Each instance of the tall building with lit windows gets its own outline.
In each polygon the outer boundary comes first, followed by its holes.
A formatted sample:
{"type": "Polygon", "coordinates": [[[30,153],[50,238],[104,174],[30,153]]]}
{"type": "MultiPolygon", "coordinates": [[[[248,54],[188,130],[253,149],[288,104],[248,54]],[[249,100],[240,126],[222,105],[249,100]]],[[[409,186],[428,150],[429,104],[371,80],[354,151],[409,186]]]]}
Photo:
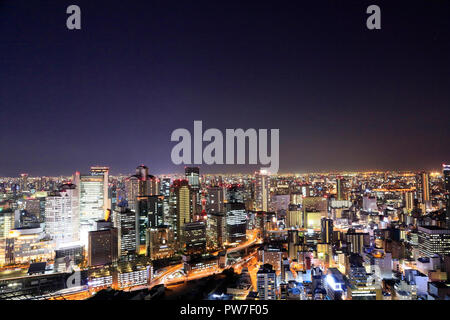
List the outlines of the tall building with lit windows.
{"type": "Polygon", "coordinates": [[[433,226],[419,226],[418,229],[419,251],[422,256],[431,257],[435,254],[444,255],[450,254],[450,229],[446,229],[433,226]]]}
{"type": "Polygon", "coordinates": [[[145,165],[141,165],[136,168],[135,174],[129,177],[124,181],[125,187],[125,197],[128,202],[128,206],[131,210],[135,211],[137,208],[137,202],[136,198],[139,197],[153,195],[157,195],[160,193],[159,180],[154,176],[149,174],[149,169],[145,165]]]}
{"type": "Polygon", "coordinates": [[[45,203],[45,232],[55,243],[57,249],[66,246],[72,245],[80,241],[80,216],[78,192],[75,184],[65,184],[60,187],[59,191],[50,193],[47,197],[45,203]]]}
{"type": "Polygon", "coordinates": [[[191,210],[192,220],[195,221],[201,220],[201,199],[202,197],[200,187],[200,176],[198,167],[185,167],[185,178],[188,182],[190,189],[191,195],[190,193],[191,201],[191,210]]]}
{"type": "Polygon", "coordinates": [[[411,213],[414,208],[414,196],[413,192],[409,191],[405,192],[404,194],[405,208],[408,213],[411,213]]]}
{"type": "Polygon", "coordinates": [[[288,205],[288,210],[286,214],[286,227],[289,229],[295,229],[302,228],[303,226],[303,212],[299,205],[293,204],[288,205]]]}
{"type": "Polygon", "coordinates": [[[186,167],[185,170],[185,177],[188,181],[189,185],[191,188],[192,189],[198,189],[200,188],[199,169],[198,167],[186,167]]]}
{"type": "Polygon", "coordinates": [[[450,165],[443,164],[444,187],[445,196],[446,200],[446,224],[448,229],[450,229],[450,165]]]}
{"type": "Polygon", "coordinates": [[[322,218],[321,221],[321,237],[322,243],[329,244],[331,244],[333,241],[333,221],[332,219],[322,218]]]}
{"type": "Polygon", "coordinates": [[[125,202],[121,202],[117,207],[113,214],[113,219],[114,227],[117,228],[118,236],[118,242],[119,258],[126,260],[128,260],[134,257],[138,248],[137,245],[138,231],[138,221],[136,212],[132,211],[127,207],[125,202]]]}
{"type": "Polygon", "coordinates": [[[182,237],[183,228],[185,224],[191,222],[191,205],[190,188],[189,184],[187,180],[174,180],[171,189],[171,206],[173,225],[174,233],[176,241],[180,244],[182,237]]]}
{"type": "Polygon", "coordinates": [[[255,195],[254,194],[255,200],[255,211],[263,211],[267,212],[269,210],[270,192],[270,177],[265,170],[261,170],[255,173],[255,185],[254,189],[255,195]]]}
{"type": "Polygon", "coordinates": [[[154,228],[162,224],[163,224],[163,214],[164,196],[160,195],[151,195],[147,196],[136,196],[136,207],[134,211],[136,212],[138,221],[138,235],[137,244],[141,253],[145,252],[146,242],[146,232],[147,228],[154,228]]]}
{"type": "Polygon", "coordinates": [[[421,173],[417,175],[417,194],[418,200],[421,205],[422,211],[424,214],[426,211],[427,205],[429,204],[430,200],[430,181],[429,174],[426,172],[421,172],[421,173]]]}
{"type": "Polygon", "coordinates": [[[260,267],[257,273],[257,282],[258,300],[277,300],[277,278],[276,273],[271,264],[265,264],[260,267]]]}
{"type": "Polygon", "coordinates": [[[222,248],[224,243],[226,239],[226,222],[224,213],[209,213],[206,221],[207,225],[207,245],[208,247],[217,249],[222,248]]]}
{"type": "Polygon", "coordinates": [[[152,259],[152,260],[166,258],[173,256],[175,252],[175,247],[173,231],[171,227],[166,225],[161,225],[155,228],[151,228],[147,229],[147,250],[146,255],[152,259]]]}
{"type": "Polygon", "coordinates": [[[336,196],[337,200],[346,200],[345,196],[345,192],[343,182],[344,182],[343,178],[339,176],[336,180],[336,196]]]}
{"type": "Polygon", "coordinates": [[[74,179],[75,184],[79,193],[80,226],[80,238],[83,245],[88,246],[88,231],[94,231],[95,221],[103,219],[108,209],[110,209],[110,204],[108,188],[109,180],[109,167],[91,167],[91,170],[89,174],[84,174],[76,173],[74,179]]]}
{"type": "Polygon", "coordinates": [[[193,254],[200,254],[205,253],[206,249],[207,238],[206,233],[206,224],[203,222],[191,222],[185,224],[183,228],[183,237],[185,245],[185,251],[188,255],[193,254]]]}
{"type": "Polygon", "coordinates": [[[224,190],[222,187],[216,186],[218,187],[211,187],[207,189],[207,193],[206,210],[208,214],[216,213],[220,213],[224,211],[224,190]]]}
{"type": "Polygon", "coordinates": [[[118,233],[116,228],[110,228],[106,227],[101,229],[89,232],[88,237],[89,241],[88,252],[88,266],[98,266],[111,264],[117,262],[118,256],[118,233]]]}
{"type": "Polygon", "coordinates": [[[247,214],[243,200],[242,196],[242,189],[239,185],[234,185],[227,189],[227,202],[225,205],[225,217],[226,221],[227,241],[230,243],[240,242],[246,240],[247,220],[247,214]]]}
{"type": "Polygon", "coordinates": [[[9,210],[0,210],[0,266],[4,265],[6,263],[7,255],[6,257],[7,243],[7,238],[9,235],[11,230],[13,230],[15,226],[15,212],[11,210],[7,209],[9,210]]]}
{"type": "Polygon", "coordinates": [[[169,178],[164,178],[161,180],[160,187],[160,194],[164,196],[163,203],[163,220],[164,224],[170,224],[170,213],[169,209],[170,207],[169,203],[170,195],[170,187],[171,179],[169,178]]]}

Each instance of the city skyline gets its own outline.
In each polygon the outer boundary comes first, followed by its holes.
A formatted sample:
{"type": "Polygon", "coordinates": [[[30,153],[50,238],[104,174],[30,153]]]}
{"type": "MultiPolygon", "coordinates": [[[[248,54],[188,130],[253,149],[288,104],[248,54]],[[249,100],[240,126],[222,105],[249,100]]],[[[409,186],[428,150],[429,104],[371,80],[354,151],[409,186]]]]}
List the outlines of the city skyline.
{"type": "MultiPolygon", "coordinates": [[[[28,2],[20,1],[2,1],[0,8],[0,69],[0,117],[7,120],[2,122],[0,176],[16,176],[24,171],[32,175],[66,175],[95,163],[108,165],[116,173],[129,171],[138,162],[146,162],[154,173],[182,172],[182,166],[172,165],[170,133],[177,128],[192,128],[193,120],[202,120],[209,128],[280,128],[280,172],[298,172],[364,170],[436,170],[450,158],[448,119],[449,115],[450,33],[447,2],[428,3],[423,1],[411,3],[378,1],[382,14],[382,30],[367,30],[366,25],[368,1],[337,3],[326,1],[304,4],[265,1],[244,3],[233,1],[214,5],[202,0],[192,4],[172,2],[162,4],[143,2],[124,5],[118,1],[109,1],[107,7],[99,2],[77,1],[82,11],[82,30],[69,31],[65,26],[68,1],[28,2]]],[[[255,172],[260,166],[219,165],[215,166],[200,166],[203,172],[255,172]]]]}
{"type": "Polygon", "coordinates": [[[184,167],[184,178],[152,175],[147,166],[139,164],[133,175],[113,177],[106,166],[92,166],[89,172],[76,172],[70,182],[62,177],[31,178],[27,173],[13,179],[0,179],[0,299],[101,300],[171,300],[175,299],[214,300],[295,300],[300,301],[323,300],[447,300],[449,292],[447,279],[450,272],[450,217],[449,213],[450,165],[443,165],[441,173],[418,172],[414,173],[384,172],[336,174],[278,175],[271,177],[264,171],[242,176],[204,176],[198,167],[184,167]],[[43,287],[31,279],[41,279],[48,284],[43,287]]]}
{"type": "MultiPolygon", "coordinates": [[[[404,169],[400,170],[394,169],[384,169],[386,170],[376,169],[350,170],[341,170],[303,171],[278,172],[277,174],[269,174],[275,176],[304,175],[322,174],[325,175],[353,174],[358,173],[379,173],[383,172],[388,173],[413,173],[426,172],[430,174],[434,174],[441,175],[444,166],[449,166],[443,162],[439,167],[428,170],[422,168],[418,168],[409,170],[404,169]]],[[[30,174],[23,169],[17,176],[0,176],[0,178],[17,178],[26,173],[30,178],[47,177],[70,177],[79,172],[88,172],[90,167],[106,167],[113,172],[110,176],[128,176],[132,175],[133,170],[129,168],[129,172],[115,172],[114,168],[108,167],[110,166],[96,164],[88,167],[84,170],[74,170],[72,173],[55,175],[36,175],[30,174]]],[[[260,170],[255,170],[227,172],[218,171],[216,172],[209,172],[206,170],[204,165],[192,165],[188,167],[198,167],[202,171],[201,175],[207,176],[234,175],[253,175],[260,170]]],[[[187,166],[180,166],[179,171],[167,172],[155,172],[151,171],[151,167],[149,168],[151,173],[161,177],[168,176],[184,176],[184,171],[187,166]]]]}

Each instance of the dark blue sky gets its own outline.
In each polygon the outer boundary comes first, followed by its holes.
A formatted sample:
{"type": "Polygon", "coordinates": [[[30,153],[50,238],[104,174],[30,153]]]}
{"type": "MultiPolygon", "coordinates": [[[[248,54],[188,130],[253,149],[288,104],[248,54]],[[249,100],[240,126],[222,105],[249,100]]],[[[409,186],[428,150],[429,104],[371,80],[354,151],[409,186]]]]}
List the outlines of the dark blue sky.
{"type": "MultiPolygon", "coordinates": [[[[204,128],[280,128],[280,172],[358,169],[432,169],[450,161],[450,60],[450,1],[232,1],[70,1],[0,0],[0,176],[14,176],[22,172],[38,175],[70,174],[76,170],[86,171],[91,164],[109,165],[113,173],[130,172],[140,163],[146,163],[152,173],[182,172],[170,159],[170,133],[177,128],[192,129],[194,120],[203,120],[204,128]],[[82,12],[82,31],[69,31],[66,27],[66,7],[71,4],[80,5],[82,12]],[[366,28],[366,7],[377,3],[382,9],[382,30],[370,31],[366,28]]],[[[222,166],[201,168],[205,172],[243,171],[246,167],[222,166]]]]}

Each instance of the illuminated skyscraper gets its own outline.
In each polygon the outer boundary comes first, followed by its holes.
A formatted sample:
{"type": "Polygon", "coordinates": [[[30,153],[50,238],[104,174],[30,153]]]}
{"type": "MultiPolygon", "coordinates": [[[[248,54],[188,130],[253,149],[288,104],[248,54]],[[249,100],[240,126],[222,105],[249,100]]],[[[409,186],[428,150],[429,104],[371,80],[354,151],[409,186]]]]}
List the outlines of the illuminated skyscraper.
{"type": "Polygon", "coordinates": [[[219,213],[224,211],[224,191],[222,187],[211,187],[207,189],[207,195],[206,210],[208,213],[219,213]]]}
{"type": "Polygon", "coordinates": [[[95,221],[103,219],[106,213],[106,210],[110,209],[110,205],[108,188],[109,180],[108,176],[109,168],[105,167],[91,167],[91,172],[87,175],[81,175],[77,172],[74,177],[74,181],[78,191],[79,191],[80,207],[80,236],[82,243],[86,246],[88,243],[88,232],[94,230],[95,221]]]}
{"type": "Polygon", "coordinates": [[[270,178],[266,171],[262,170],[255,173],[255,211],[263,211],[267,212],[269,209],[270,193],[270,178]]]}
{"type": "Polygon", "coordinates": [[[171,220],[169,215],[170,213],[169,208],[170,208],[169,204],[170,194],[170,185],[171,179],[169,178],[165,178],[161,180],[160,189],[160,194],[164,196],[163,205],[163,220],[164,224],[170,224],[171,220]]]}
{"type": "Polygon", "coordinates": [[[157,195],[160,193],[158,179],[152,175],[149,174],[148,167],[141,165],[136,168],[135,175],[128,177],[125,181],[125,188],[126,198],[128,202],[128,207],[132,210],[136,210],[137,208],[136,198],[139,197],[153,195],[157,195]]]}
{"type": "Polygon", "coordinates": [[[297,259],[297,256],[298,252],[301,248],[302,244],[302,240],[299,235],[299,231],[297,230],[288,230],[288,255],[291,260],[293,259],[297,259]]]}
{"type": "Polygon", "coordinates": [[[201,199],[200,182],[199,167],[185,167],[185,178],[188,182],[190,187],[191,207],[191,216],[193,221],[201,220],[201,199]]]}
{"type": "Polygon", "coordinates": [[[14,229],[15,225],[15,212],[9,209],[8,210],[4,210],[0,211],[0,242],[2,242],[8,236],[11,229],[14,229]]]}
{"type": "Polygon", "coordinates": [[[182,237],[183,226],[187,223],[191,221],[191,205],[190,188],[189,184],[187,180],[174,180],[171,189],[171,200],[170,200],[173,219],[173,224],[176,241],[180,244],[182,237]]]}
{"type": "Polygon", "coordinates": [[[90,231],[88,237],[89,241],[88,252],[88,266],[94,266],[107,265],[116,262],[118,257],[118,230],[115,228],[111,228],[107,229],[103,229],[94,231],[90,231]]]}
{"type": "Polygon", "coordinates": [[[333,221],[332,219],[322,218],[321,221],[321,237],[322,243],[329,244],[331,244],[333,240],[333,221]]]}
{"type": "Polygon", "coordinates": [[[207,244],[209,247],[218,249],[223,247],[223,245],[226,239],[226,224],[225,217],[224,213],[209,213],[207,220],[207,244]]]}
{"type": "Polygon", "coordinates": [[[419,251],[423,256],[431,257],[435,254],[446,255],[450,254],[450,229],[446,229],[433,226],[418,226],[419,251]]]}
{"type": "Polygon", "coordinates": [[[113,214],[113,220],[114,226],[118,231],[118,241],[119,257],[126,260],[135,256],[137,249],[137,237],[138,223],[137,214],[133,211],[128,208],[127,207],[125,202],[121,202],[117,207],[113,214]]]}
{"type": "Polygon", "coordinates": [[[45,206],[45,232],[56,243],[56,249],[74,244],[80,240],[80,217],[78,193],[74,184],[65,184],[61,186],[59,191],[50,193],[46,199],[45,206]]]}
{"type": "Polygon", "coordinates": [[[289,229],[295,229],[302,228],[303,226],[303,212],[299,206],[295,204],[290,204],[286,215],[286,227],[289,229]]]}
{"type": "Polygon", "coordinates": [[[183,236],[184,242],[186,246],[185,251],[188,255],[193,254],[203,254],[206,250],[206,226],[204,222],[191,222],[185,224],[183,228],[183,236]]]}
{"type": "Polygon", "coordinates": [[[346,240],[350,248],[350,252],[352,253],[356,253],[362,255],[363,255],[364,251],[364,247],[370,245],[370,237],[368,233],[366,233],[354,232],[353,230],[349,229],[346,234],[346,240]]]}
{"type": "Polygon", "coordinates": [[[414,196],[413,192],[408,191],[404,193],[405,205],[406,210],[409,214],[414,208],[414,196]]]}
{"type": "Polygon", "coordinates": [[[158,259],[167,258],[173,256],[175,252],[175,247],[173,231],[171,227],[166,225],[162,225],[155,228],[151,228],[147,229],[147,251],[146,255],[152,259],[158,259]]]}
{"type": "Polygon", "coordinates": [[[139,252],[145,252],[146,240],[146,232],[147,228],[154,228],[158,226],[163,224],[163,204],[164,196],[160,195],[153,195],[151,196],[140,196],[136,197],[136,208],[135,210],[137,214],[138,224],[138,244],[139,252]]]}
{"type": "Polygon", "coordinates": [[[243,201],[242,192],[243,192],[241,187],[237,185],[234,185],[227,189],[227,203],[225,204],[226,220],[227,239],[229,243],[233,243],[238,242],[245,241],[246,237],[247,221],[247,214],[245,209],[245,205],[243,201]]]}
{"type": "Polygon", "coordinates": [[[446,216],[447,228],[450,229],[450,165],[443,164],[444,186],[444,188],[446,200],[446,216]]]}
{"type": "Polygon", "coordinates": [[[345,194],[343,182],[344,182],[341,176],[336,179],[336,194],[337,200],[345,200],[345,194]]]}
{"type": "Polygon", "coordinates": [[[200,188],[199,173],[199,168],[197,167],[186,167],[185,170],[185,176],[188,181],[189,185],[193,190],[197,190],[200,188]]]}
{"type": "Polygon", "coordinates": [[[104,197],[103,205],[104,211],[111,209],[111,205],[109,197],[109,167],[102,167],[94,166],[93,168],[92,166],[90,172],[91,176],[99,176],[103,178],[103,199],[104,197]]]}
{"type": "Polygon", "coordinates": [[[418,198],[420,203],[425,204],[429,201],[430,201],[430,183],[429,174],[426,172],[421,172],[417,177],[417,188],[418,198]]]}

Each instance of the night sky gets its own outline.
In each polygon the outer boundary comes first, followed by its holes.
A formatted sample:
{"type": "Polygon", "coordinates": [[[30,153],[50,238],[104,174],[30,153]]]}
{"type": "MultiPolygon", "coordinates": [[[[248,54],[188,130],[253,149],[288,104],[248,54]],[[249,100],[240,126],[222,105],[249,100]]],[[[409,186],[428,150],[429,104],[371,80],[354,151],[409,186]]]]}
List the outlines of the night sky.
{"type": "MultiPolygon", "coordinates": [[[[68,1],[0,0],[0,176],[16,176],[23,171],[33,175],[56,175],[88,170],[90,165],[109,165],[113,173],[127,173],[143,162],[155,174],[181,172],[183,167],[171,164],[170,151],[175,144],[169,140],[175,128],[188,128],[192,133],[194,120],[203,120],[203,128],[280,128],[280,172],[297,172],[358,169],[438,169],[443,162],[450,162],[450,1],[250,1],[246,0],[208,1],[68,1]],[[71,31],[66,28],[66,7],[72,4],[80,5],[82,13],[82,30],[71,31]],[[380,5],[382,29],[373,31],[366,29],[366,7],[371,4],[380,5]]],[[[255,166],[202,166],[202,172],[232,172],[253,171],[255,166]]]]}

